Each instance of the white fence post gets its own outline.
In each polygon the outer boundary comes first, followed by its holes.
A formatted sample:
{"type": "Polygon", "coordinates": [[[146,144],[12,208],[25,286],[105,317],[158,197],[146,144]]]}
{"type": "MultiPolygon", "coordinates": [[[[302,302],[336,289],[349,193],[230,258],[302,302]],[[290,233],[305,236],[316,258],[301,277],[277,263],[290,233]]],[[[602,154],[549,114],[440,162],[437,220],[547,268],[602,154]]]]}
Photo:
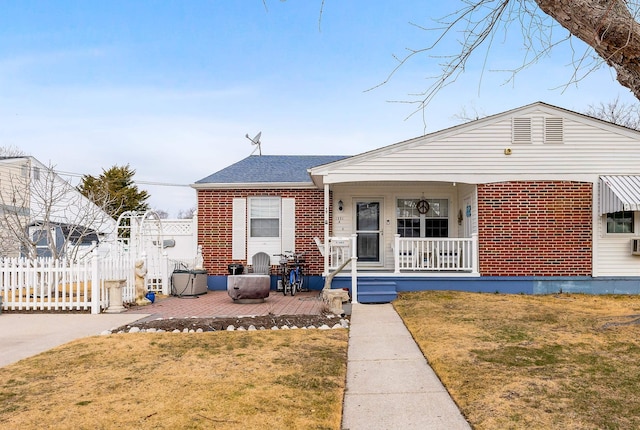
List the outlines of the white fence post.
{"type": "Polygon", "coordinates": [[[169,262],[168,253],[165,251],[163,251],[161,261],[161,269],[160,267],[161,272],[162,284],[162,294],[166,295],[170,295],[169,280],[169,274],[168,276],[169,268],[169,262]]]}
{"type": "Polygon", "coordinates": [[[99,274],[99,258],[96,247],[92,250],[91,267],[91,314],[99,314],[101,311],[101,282],[99,274]]]}

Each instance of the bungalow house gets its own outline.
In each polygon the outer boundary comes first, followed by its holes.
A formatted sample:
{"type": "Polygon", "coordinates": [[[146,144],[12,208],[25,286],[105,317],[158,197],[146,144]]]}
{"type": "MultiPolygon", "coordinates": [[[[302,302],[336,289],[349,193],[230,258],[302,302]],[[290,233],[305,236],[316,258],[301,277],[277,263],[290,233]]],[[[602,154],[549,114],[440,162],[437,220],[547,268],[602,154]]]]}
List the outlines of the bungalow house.
{"type": "Polygon", "coordinates": [[[0,157],[0,257],[33,256],[64,256],[72,258],[81,257],[96,243],[108,238],[115,239],[116,229],[116,221],[51,169],[30,156],[0,157]]]}
{"type": "Polygon", "coordinates": [[[360,302],[392,301],[398,291],[437,289],[537,294],[560,292],[617,293],[640,293],[640,132],[539,102],[354,156],[342,157],[251,156],[193,184],[198,196],[198,236],[211,289],[224,289],[228,263],[248,264],[255,253],[262,251],[272,255],[272,265],[278,264],[275,255],[287,251],[305,252],[312,287],[322,288],[324,278],[351,256],[358,257],[332,279],[332,288],[351,287],[360,302]]]}

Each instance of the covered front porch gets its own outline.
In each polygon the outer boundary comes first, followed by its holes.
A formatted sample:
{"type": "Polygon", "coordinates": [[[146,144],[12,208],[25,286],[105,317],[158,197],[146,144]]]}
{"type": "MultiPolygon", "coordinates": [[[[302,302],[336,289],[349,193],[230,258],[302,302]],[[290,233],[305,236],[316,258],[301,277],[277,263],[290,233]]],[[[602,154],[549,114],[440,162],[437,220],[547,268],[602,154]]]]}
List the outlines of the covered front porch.
{"type": "Polygon", "coordinates": [[[393,244],[393,269],[388,269],[358,264],[358,235],[354,234],[349,237],[330,237],[324,247],[326,269],[324,275],[328,285],[334,288],[349,290],[353,302],[372,303],[390,302],[396,298],[398,292],[424,289],[425,283],[450,284],[479,277],[478,266],[478,246],[477,233],[470,238],[403,238],[396,233],[393,244]]]}
{"type": "Polygon", "coordinates": [[[324,259],[323,275],[335,289],[338,284],[343,288],[348,276],[350,291],[363,293],[368,290],[378,295],[381,301],[395,298],[396,292],[425,278],[479,278],[477,219],[477,188],[476,184],[437,181],[378,181],[325,184],[325,237],[317,240],[324,259]]]}
{"type": "Polygon", "coordinates": [[[411,151],[401,154],[405,147],[412,147],[413,143],[406,142],[383,151],[375,151],[310,169],[310,174],[315,185],[324,191],[324,237],[319,239],[324,260],[323,275],[331,280],[350,276],[355,291],[375,277],[377,284],[402,284],[424,278],[479,278],[478,247],[478,182],[471,170],[450,168],[455,164],[455,156],[444,170],[439,163],[427,166],[433,159],[411,151]]]}

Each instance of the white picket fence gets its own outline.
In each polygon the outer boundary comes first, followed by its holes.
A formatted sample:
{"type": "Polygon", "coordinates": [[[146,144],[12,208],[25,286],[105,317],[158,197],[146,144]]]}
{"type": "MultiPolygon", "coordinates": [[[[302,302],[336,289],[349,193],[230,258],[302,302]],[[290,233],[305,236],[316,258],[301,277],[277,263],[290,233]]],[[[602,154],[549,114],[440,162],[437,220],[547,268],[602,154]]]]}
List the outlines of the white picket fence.
{"type": "MultiPolygon", "coordinates": [[[[109,307],[108,291],[105,287],[104,280],[128,280],[122,290],[123,302],[128,303],[135,301],[135,279],[134,266],[126,254],[112,254],[102,257],[94,250],[90,257],[82,261],[76,262],[46,258],[31,259],[19,258],[8,258],[0,259],[0,293],[3,310],[32,311],[91,311],[94,315],[109,307]]],[[[168,275],[166,269],[162,276],[166,288],[168,275]]],[[[164,266],[169,266],[166,260],[164,266]]]]}

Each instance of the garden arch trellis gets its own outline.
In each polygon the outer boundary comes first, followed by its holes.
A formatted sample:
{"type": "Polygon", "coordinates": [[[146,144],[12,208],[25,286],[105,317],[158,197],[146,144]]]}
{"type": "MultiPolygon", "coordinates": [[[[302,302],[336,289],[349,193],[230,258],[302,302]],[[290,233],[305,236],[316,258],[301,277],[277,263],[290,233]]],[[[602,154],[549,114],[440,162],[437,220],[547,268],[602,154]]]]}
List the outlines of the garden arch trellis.
{"type": "Polygon", "coordinates": [[[143,213],[132,211],[126,211],[119,216],[117,223],[117,236],[121,251],[125,256],[131,269],[127,285],[129,290],[123,293],[124,301],[130,301],[135,298],[134,286],[135,282],[135,263],[139,260],[144,260],[147,271],[145,282],[147,290],[169,295],[168,262],[167,254],[163,251],[164,240],[161,217],[154,211],[150,210],[143,213]]]}

